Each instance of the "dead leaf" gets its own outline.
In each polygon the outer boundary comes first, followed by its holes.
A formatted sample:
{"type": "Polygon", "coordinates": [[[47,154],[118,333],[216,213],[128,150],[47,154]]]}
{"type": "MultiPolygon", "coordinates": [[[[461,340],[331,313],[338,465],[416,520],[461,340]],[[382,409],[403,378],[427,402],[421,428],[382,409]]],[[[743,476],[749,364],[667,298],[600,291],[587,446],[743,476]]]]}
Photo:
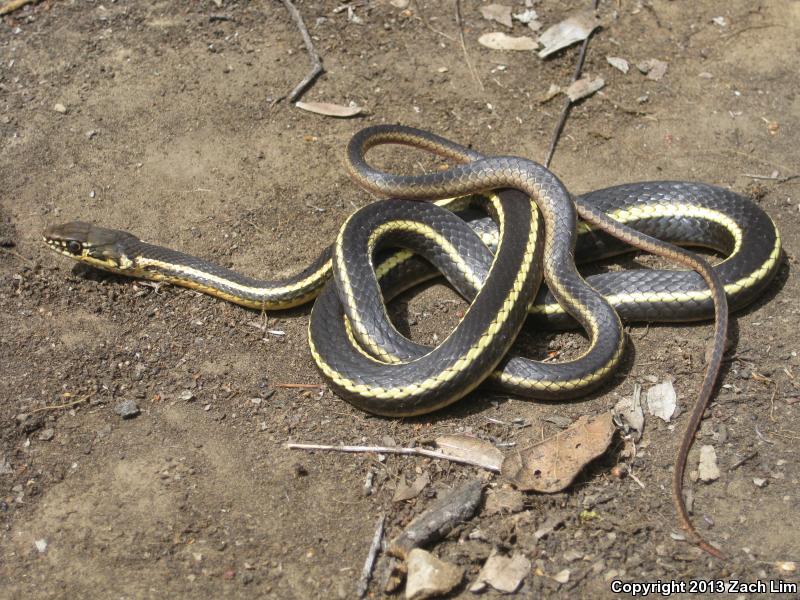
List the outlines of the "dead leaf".
{"type": "Polygon", "coordinates": [[[592,80],[587,77],[584,77],[572,83],[565,91],[571,102],[587,97],[593,94],[604,87],[605,83],[603,79],[599,77],[592,80]]]}
{"type": "Polygon", "coordinates": [[[413,484],[409,485],[406,481],[405,477],[401,476],[398,482],[393,498],[393,502],[399,502],[415,498],[425,487],[430,482],[430,478],[427,472],[426,472],[416,478],[413,484]]]}
{"type": "Polygon", "coordinates": [[[544,47],[538,54],[540,58],[544,58],[563,48],[567,47],[577,42],[585,40],[595,28],[601,24],[599,19],[593,11],[584,11],[571,16],[557,24],[550,27],[540,35],[539,41],[544,47]]]}
{"type": "Polygon", "coordinates": [[[511,7],[499,4],[492,4],[480,7],[480,12],[485,19],[495,21],[509,28],[513,26],[511,15],[511,7]]]}
{"type": "Polygon", "coordinates": [[[438,437],[434,441],[435,445],[446,455],[458,458],[465,459],[478,463],[490,470],[499,471],[504,459],[503,453],[489,442],[472,436],[462,435],[447,435],[438,437]]]}
{"type": "Polygon", "coordinates": [[[675,412],[677,396],[675,390],[671,381],[665,381],[648,389],[647,394],[647,404],[648,410],[651,414],[660,418],[666,422],[669,422],[675,412]]]}
{"type": "Polygon", "coordinates": [[[303,110],[317,114],[340,118],[348,118],[359,114],[363,111],[362,107],[354,105],[346,106],[323,102],[304,102],[298,101],[294,105],[303,110]]]}
{"type": "Polygon", "coordinates": [[[642,391],[641,384],[634,384],[633,396],[629,398],[624,398],[617,403],[614,408],[614,412],[615,418],[626,435],[630,432],[635,442],[640,439],[643,432],[644,420],[644,416],[641,404],[641,395],[642,391]]]}
{"type": "Polygon", "coordinates": [[[511,454],[502,462],[501,474],[519,489],[551,493],[560,491],[567,487],[586,464],[606,451],[616,430],[610,411],[595,417],[580,417],[572,427],[528,448],[519,450],[511,454]]]}
{"type": "Polygon", "coordinates": [[[480,36],[478,42],[484,46],[491,49],[498,50],[527,51],[536,49],[538,45],[534,39],[526,36],[514,37],[502,32],[490,32],[480,36]]]}

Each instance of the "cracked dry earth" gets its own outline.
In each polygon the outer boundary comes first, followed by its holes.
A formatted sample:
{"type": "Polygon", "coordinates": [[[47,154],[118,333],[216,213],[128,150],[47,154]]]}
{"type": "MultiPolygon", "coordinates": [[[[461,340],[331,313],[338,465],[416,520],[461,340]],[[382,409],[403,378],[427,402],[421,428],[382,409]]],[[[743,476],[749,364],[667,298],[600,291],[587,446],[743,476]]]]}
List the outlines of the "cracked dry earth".
{"type": "MultiPolygon", "coordinates": [[[[675,451],[699,383],[711,325],[631,327],[624,368],[609,386],[585,400],[547,404],[477,393],[442,412],[414,419],[382,419],[363,414],[323,388],[281,388],[284,383],[321,384],[307,348],[308,307],[268,315],[268,334],[259,329],[261,315],[184,289],[148,286],[76,266],[45,249],[39,236],[47,224],[80,218],[119,228],[257,276],[290,275],[331,241],[348,214],[372,199],[346,179],[342,152],[352,133],[369,124],[399,122],[434,131],[487,152],[543,159],[562,101],[539,102],[551,84],[567,84],[577,56],[575,46],[542,61],[532,53],[488,50],[476,38],[503,27],[482,18],[478,2],[462,2],[466,46],[483,90],[467,68],[451,4],[421,0],[401,9],[386,1],[352,2],[359,24],[337,2],[297,1],[327,69],[303,99],[364,106],[366,114],[351,120],[329,119],[274,102],[304,76],[308,61],[295,26],[279,2],[88,1],[32,4],[0,20],[0,520],[0,595],[10,598],[353,597],[378,515],[387,514],[387,536],[393,537],[439,495],[472,478],[502,490],[501,480],[469,467],[412,457],[304,453],[285,449],[286,441],[408,445],[447,433],[468,433],[496,443],[527,443],[558,432],[560,419],[600,414],[641,385],[673,378],[681,413],[670,425],[649,417],[636,459],[624,459],[619,441],[563,494],[526,495],[521,505],[493,514],[487,508],[428,549],[467,572],[454,597],[473,597],[467,588],[492,550],[526,556],[533,564],[518,593],[520,597],[611,597],[610,581],[721,579],[797,581],[798,574],[775,563],[800,559],[797,443],[800,435],[797,251],[800,246],[800,179],[797,153],[800,2],[600,2],[608,23],[591,40],[585,72],[606,79],[606,88],[574,106],[552,166],[573,193],[640,179],[690,179],[725,186],[755,199],[777,222],[786,251],[779,275],[762,301],[733,318],[734,346],[688,464],[696,470],[700,445],[714,445],[722,475],[711,484],[687,481],[699,530],[729,553],[727,563],[710,558],[672,536],[677,527],[668,489],[675,451]],[[669,69],[660,81],[614,69],[605,56],[666,61],[669,69]],[[392,502],[396,486],[425,474],[431,481],[415,499],[392,502]],[[113,409],[123,401],[135,401],[140,414],[124,420],[113,409]],[[625,463],[644,485],[612,476],[616,464],[625,463]],[[554,518],[561,525],[538,539],[535,533],[554,518]],[[368,473],[374,473],[372,495],[362,493],[368,473]]],[[[438,283],[403,299],[391,309],[413,338],[427,342],[445,335],[464,306],[453,292],[438,283]]],[[[534,355],[578,353],[586,342],[580,334],[525,334],[534,355]]],[[[589,3],[549,0],[535,4],[541,22],[552,25],[589,3]]],[[[436,166],[411,152],[380,153],[381,164],[397,170],[436,166]]],[[[383,557],[368,593],[382,598],[383,557]]]]}

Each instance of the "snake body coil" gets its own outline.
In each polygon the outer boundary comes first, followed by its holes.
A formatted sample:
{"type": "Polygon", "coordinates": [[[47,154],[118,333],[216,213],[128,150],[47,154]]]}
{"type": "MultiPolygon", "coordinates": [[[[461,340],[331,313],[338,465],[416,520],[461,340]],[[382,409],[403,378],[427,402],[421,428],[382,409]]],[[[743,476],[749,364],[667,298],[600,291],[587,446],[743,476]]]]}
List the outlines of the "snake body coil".
{"type": "Polygon", "coordinates": [[[49,228],[43,238],[52,249],[93,266],[127,275],[175,283],[253,308],[274,309],[299,305],[319,295],[311,313],[309,340],[315,362],[336,392],[361,409],[382,415],[405,416],[430,412],[459,399],[486,379],[512,393],[535,398],[573,398],[598,386],[611,374],[622,356],[624,338],[621,320],[670,321],[706,319],[716,314],[715,345],[698,402],[691,413],[675,469],[672,492],[683,524],[709,552],[717,553],[697,536],[688,520],[680,491],[687,453],[716,379],[727,330],[727,303],[738,309],[757,297],[772,279],[778,267],[781,249],[779,233],[767,215],[748,199],[714,186],[687,182],[649,182],[618,186],[572,198],[557,177],[537,163],[518,157],[489,157],[428,132],[400,126],[376,126],[357,133],[348,146],[347,160],[349,173],[363,188],[394,199],[377,202],[354,213],[342,227],[335,243],[299,275],[276,282],[252,279],[193,256],[143,242],[128,233],[76,222],[49,228]],[[396,331],[385,310],[384,300],[440,271],[471,304],[455,330],[435,349],[414,343],[396,331]],[[589,349],[577,359],[560,363],[543,363],[507,354],[526,318],[549,327],[582,327],[589,339],[589,349]],[[379,144],[403,144],[422,149],[461,164],[433,174],[410,176],[377,171],[365,161],[366,151],[379,144]],[[605,273],[582,279],[574,259],[601,258],[629,250],[631,246],[675,260],[694,271],[639,270],[605,273]],[[704,246],[729,256],[712,269],[704,259],[671,244],[704,246]],[[323,285],[333,274],[335,285],[323,285]]]}

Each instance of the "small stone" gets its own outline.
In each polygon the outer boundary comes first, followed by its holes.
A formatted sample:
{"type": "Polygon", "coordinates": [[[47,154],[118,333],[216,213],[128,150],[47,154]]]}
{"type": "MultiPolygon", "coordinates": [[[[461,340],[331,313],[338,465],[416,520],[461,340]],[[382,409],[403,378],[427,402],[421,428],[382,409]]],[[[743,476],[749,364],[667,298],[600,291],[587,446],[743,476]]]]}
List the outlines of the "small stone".
{"type": "Polygon", "coordinates": [[[58,113],[62,114],[66,114],[67,113],[67,109],[64,105],[60,103],[56,103],[53,107],[53,110],[58,113]]]}
{"type": "Polygon", "coordinates": [[[49,441],[53,439],[54,435],[54,429],[48,428],[43,430],[38,434],[38,439],[42,441],[49,441]]]}
{"type": "Polygon", "coordinates": [[[183,400],[184,401],[190,401],[195,398],[195,397],[194,393],[190,390],[187,389],[182,391],[179,395],[179,399],[183,400]]]}
{"type": "Polygon", "coordinates": [[[767,484],[767,480],[763,478],[753,478],[753,482],[757,487],[762,488],[766,486],[767,484]]]}
{"type": "Polygon", "coordinates": [[[34,541],[34,544],[36,548],[39,553],[44,553],[47,549],[48,544],[46,540],[44,539],[39,539],[34,541]]]}
{"type": "Polygon", "coordinates": [[[97,135],[97,131],[95,130],[91,130],[87,132],[86,133],[85,135],[87,139],[91,139],[97,135]]]}
{"type": "Polygon", "coordinates": [[[455,588],[462,580],[464,573],[464,569],[441,560],[425,550],[414,548],[408,555],[407,563],[408,573],[405,594],[406,600],[418,600],[446,594],[455,588]]]}
{"type": "Polygon", "coordinates": [[[124,419],[130,419],[136,417],[140,412],[139,408],[135,401],[131,400],[126,400],[121,402],[114,407],[114,412],[119,415],[124,419]]]}

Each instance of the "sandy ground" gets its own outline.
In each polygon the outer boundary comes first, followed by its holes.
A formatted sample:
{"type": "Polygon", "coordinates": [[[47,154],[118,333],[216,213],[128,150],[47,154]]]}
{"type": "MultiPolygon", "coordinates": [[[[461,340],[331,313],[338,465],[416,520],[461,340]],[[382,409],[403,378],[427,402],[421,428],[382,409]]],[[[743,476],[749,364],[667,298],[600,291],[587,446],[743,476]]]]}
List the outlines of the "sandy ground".
{"type": "MultiPolygon", "coordinates": [[[[477,476],[496,489],[503,483],[474,469],[416,458],[304,453],[285,449],[287,440],[327,443],[408,444],[444,433],[468,432],[492,441],[525,443],[560,431],[547,418],[601,413],[640,384],[674,378],[682,413],[674,425],[649,419],[640,454],[630,465],[644,486],[611,476],[619,443],[563,494],[526,496],[521,512],[479,515],[429,549],[467,570],[461,598],[491,550],[524,555],[534,563],[519,596],[610,597],[609,580],[798,579],[774,563],[800,559],[798,344],[798,279],[792,276],[800,241],[800,179],[753,179],[747,175],[798,175],[800,2],[601,2],[608,25],[592,39],[585,71],[606,81],[604,90],[574,107],[552,167],[574,193],[634,180],[687,178],[725,186],[755,198],[777,223],[783,236],[786,260],[766,298],[733,321],[736,345],[699,440],[716,448],[722,476],[711,485],[692,484],[695,523],[725,549],[731,560],[720,562],[671,537],[677,527],[668,489],[674,453],[699,381],[711,325],[631,328],[625,371],[589,400],[557,404],[527,402],[478,392],[447,410],[424,418],[397,420],[368,417],[327,391],[280,388],[279,383],[321,383],[306,346],[308,307],[269,315],[269,326],[287,335],[265,337],[252,324],[259,314],[183,289],[150,287],[76,266],[48,251],[39,238],[46,224],[79,218],[134,232],[145,239],[207,257],[256,276],[293,273],[331,241],[347,215],[372,198],[349,181],[342,167],[343,148],[352,133],[369,124],[400,122],[432,130],[485,151],[543,159],[561,102],[539,102],[551,84],[568,83],[578,51],[573,47],[543,62],[530,52],[495,52],[477,44],[479,34],[504,28],[481,18],[477,3],[463,2],[466,48],[485,89],[480,89],[465,63],[451,4],[425,0],[403,10],[381,1],[352,2],[361,23],[349,21],[339,2],[298,2],[328,71],[303,99],[362,105],[367,115],[342,121],[303,112],[277,99],[302,79],[308,64],[298,33],[279,2],[108,2],[42,2],[0,20],[0,369],[0,595],[11,598],[353,597],[377,517],[384,513],[390,538],[443,491],[477,476]],[[605,60],[610,54],[634,63],[653,58],[668,62],[667,75],[653,82],[635,68],[623,75],[605,60]],[[392,502],[397,482],[426,472],[432,481],[416,499],[392,502]],[[112,409],[124,399],[138,402],[141,415],[124,421],[112,409]],[[564,523],[539,541],[533,532],[552,516],[564,523]],[[362,493],[367,473],[374,473],[374,492],[362,493]],[[83,399],[89,400],[60,410],[36,410],[83,399]],[[524,428],[497,424],[489,419],[530,423],[524,428]],[[566,568],[571,572],[565,584],[551,578],[566,568]]],[[[401,305],[417,340],[445,334],[462,302],[446,287],[435,284],[401,305]]],[[[535,5],[546,27],[589,3],[545,0],[535,5]]],[[[580,348],[585,342],[579,334],[541,335],[546,348],[580,348]]],[[[384,153],[386,166],[414,169],[418,156],[384,153]]],[[[382,558],[370,594],[381,597],[382,558]]]]}

